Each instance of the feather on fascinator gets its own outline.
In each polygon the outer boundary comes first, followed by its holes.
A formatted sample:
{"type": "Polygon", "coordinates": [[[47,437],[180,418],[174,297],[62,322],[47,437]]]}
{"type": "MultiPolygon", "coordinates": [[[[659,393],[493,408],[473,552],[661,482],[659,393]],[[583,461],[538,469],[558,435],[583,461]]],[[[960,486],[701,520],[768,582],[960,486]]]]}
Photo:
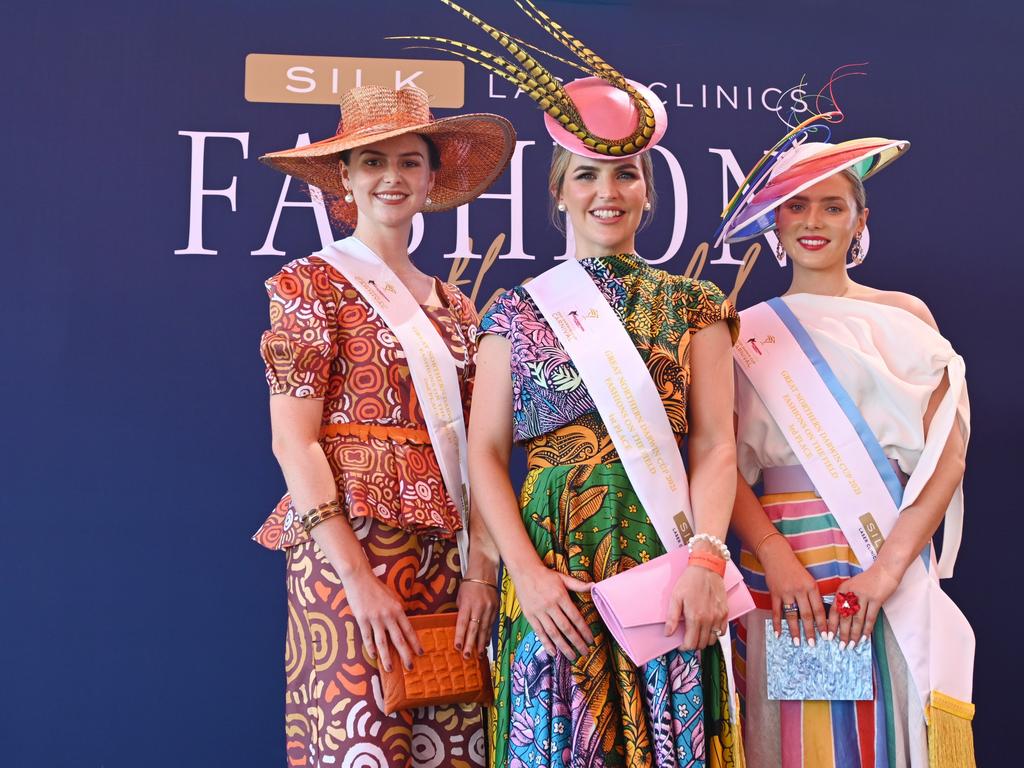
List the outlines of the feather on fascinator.
{"type": "Polygon", "coordinates": [[[721,215],[722,220],[714,235],[715,248],[725,242],[732,243],[748,240],[775,227],[775,210],[785,201],[826,178],[849,168],[854,170],[863,181],[905,153],[910,145],[908,141],[879,138],[862,138],[835,144],[827,143],[832,133],[828,125],[842,122],[845,116],[834,97],[833,86],[839,79],[866,73],[849,70],[864,64],[853,64],[837,68],[823,88],[810,101],[815,105],[815,113],[792,127],[756,164],[741,184],[721,215]],[[824,102],[833,108],[826,111],[821,108],[824,102]]]}
{"type": "Polygon", "coordinates": [[[513,84],[538,104],[547,115],[546,125],[553,139],[569,150],[587,156],[602,159],[634,155],[650,149],[663,136],[667,126],[667,114],[661,100],[646,87],[625,77],[541,10],[530,0],[513,0],[523,13],[569,50],[577,61],[572,61],[543,50],[499,30],[451,0],[439,0],[487,33],[509,56],[494,54],[472,45],[443,37],[427,36],[393,36],[388,39],[430,42],[438,45],[419,45],[410,47],[436,50],[462,58],[513,84]],[[585,73],[588,77],[563,85],[527,51],[534,51],[585,73]],[[619,136],[605,136],[613,127],[624,132],[619,136]]]}

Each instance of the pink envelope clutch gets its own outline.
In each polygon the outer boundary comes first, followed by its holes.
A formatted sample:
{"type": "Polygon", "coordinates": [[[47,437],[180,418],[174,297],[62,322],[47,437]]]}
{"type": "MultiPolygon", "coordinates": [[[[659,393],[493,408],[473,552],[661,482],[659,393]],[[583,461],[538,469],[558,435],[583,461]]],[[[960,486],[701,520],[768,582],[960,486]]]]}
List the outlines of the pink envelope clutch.
{"type": "MultiPolygon", "coordinates": [[[[638,667],[682,644],[685,630],[682,621],[671,636],[664,635],[669,600],[673,587],[688,565],[688,550],[684,547],[599,582],[593,586],[591,595],[604,622],[620,646],[638,667]]],[[[754,609],[753,600],[737,568],[732,566],[726,569],[725,580],[729,619],[733,620],[754,609]]]]}

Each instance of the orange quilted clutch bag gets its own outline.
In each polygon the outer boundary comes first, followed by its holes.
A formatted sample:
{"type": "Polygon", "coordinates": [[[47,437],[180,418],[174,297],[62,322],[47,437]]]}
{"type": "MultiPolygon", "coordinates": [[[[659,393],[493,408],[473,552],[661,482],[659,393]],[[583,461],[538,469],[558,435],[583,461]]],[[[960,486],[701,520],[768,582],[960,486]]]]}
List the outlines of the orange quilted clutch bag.
{"type": "Polygon", "coordinates": [[[408,616],[424,650],[425,655],[415,658],[413,670],[406,670],[400,661],[397,651],[392,647],[393,670],[389,673],[380,667],[384,702],[384,712],[390,714],[398,710],[434,705],[457,703],[477,703],[488,706],[493,700],[493,690],[487,657],[466,659],[454,647],[457,613],[452,613],[408,616]]]}

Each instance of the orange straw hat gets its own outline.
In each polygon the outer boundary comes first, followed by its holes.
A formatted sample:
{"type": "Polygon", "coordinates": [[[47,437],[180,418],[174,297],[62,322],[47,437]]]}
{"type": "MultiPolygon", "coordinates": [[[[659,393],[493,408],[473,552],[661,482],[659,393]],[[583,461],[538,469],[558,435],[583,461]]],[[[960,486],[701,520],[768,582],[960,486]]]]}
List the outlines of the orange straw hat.
{"type": "Polygon", "coordinates": [[[398,91],[381,86],[361,86],[350,90],[342,96],[340,104],[342,116],[335,136],[305,146],[269,153],[259,159],[265,163],[318,189],[329,201],[331,213],[344,224],[354,225],[357,217],[356,204],[345,202],[339,153],[409,133],[414,133],[429,137],[439,152],[440,164],[425,212],[445,211],[471,201],[488,189],[507,166],[515,147],[515,132],[510,122],[501,116],[485,113],[459,115],[435,120],[431,118],[427,93],[418,87],[408,86],[398,91]]]}

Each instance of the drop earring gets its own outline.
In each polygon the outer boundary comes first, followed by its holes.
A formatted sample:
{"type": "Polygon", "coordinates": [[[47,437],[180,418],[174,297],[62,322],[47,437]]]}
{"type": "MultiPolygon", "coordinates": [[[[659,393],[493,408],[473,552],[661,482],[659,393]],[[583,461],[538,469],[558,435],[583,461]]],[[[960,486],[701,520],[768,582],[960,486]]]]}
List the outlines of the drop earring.
{"type": "Polygon", "coordinates": [[[643,210],[647,212],[651,211],[652,206],[651,205],[650,201],[645,201],[644,205],[643,206],[643,210]]]}
{"type": "Polygon", "coordinates": [[[777,244],[775,250],[775,258],[780,265],[784,265],[787,255],[778,232],[776,229],[775,234],[777,238],[777,244]]]}
{"type": "Polygon", "coordinates": [[[343,198],[345,202],[350,204],[354,202],[354,197],[352,193],[347,191],[343,198]]]}
{"type": "Polygon", "coordinates": [[[566,205],[562,202],[558,202],[557,207],[558,211],[564,213],[566,210],[566,205]]]}
{"type": "Polygon", "coordinates": [[[858,266],[864,262],[865,256],[861,242],[862,233],[858,232],[854,238],[850,253],[853,266],[858,266]]]}

